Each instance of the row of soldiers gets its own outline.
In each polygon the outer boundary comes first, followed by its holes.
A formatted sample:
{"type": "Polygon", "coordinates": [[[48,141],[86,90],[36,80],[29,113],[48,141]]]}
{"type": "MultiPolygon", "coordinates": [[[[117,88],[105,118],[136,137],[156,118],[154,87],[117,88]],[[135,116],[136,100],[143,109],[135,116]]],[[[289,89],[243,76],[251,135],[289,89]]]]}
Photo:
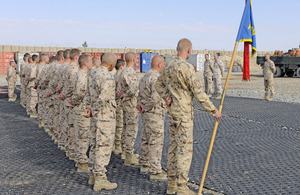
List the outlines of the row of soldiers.
{"type": "Polygon", "coordinates": [[[21,104],[32,118],[38,117],[40,128],[44,127],[45,131],[49,134],[60,149],[65,151],[70,160],[74,161],[78,172],[88,172],[90,175],[88,183],[93,185],[94,191],[115,189],[118,184],[109,182],[106,176],[106,169],[112,152],[122,157],[126,166],[140,166],[140,173],[150,173],[150,179],[168,180],[167,194],[192,194],[193,192],[187,187],[188,177],[193,151],[193,102],[194,98],[213,116],[220,122],[221,115],[209,99],[206,93],[202,91],[202,85],[192,65],[187,62],[192,50],[192,43],[187,39],[181,39],[177,45],[178,56],[165,66],[165,62],[162,56],[154,56],[151,63],[151,69],[140,80],[133,67],[137,61],[135,53],[130,52],[126,53],[125,60],[118,60],[113,53],[107,53],[102,56],[101,60],[82,53],[77,49],[58,51],[55,57],[49,57],[43,53],[41,56],[25,54],[20,74],[21,80],[21,95],[20,100],[21,104]],[[167,174],[162,171],[161,160],[164,141],[164,121],[167,111],[170,119],[169,123],[170,141],[168,155],[167,174]],[[134,147],[138,131],[138,111],[141,115],[143,124],[141,151],[140,155],[134,153],[134,147]],[[116,68],[116,74],[111,73],[116,68]]]}

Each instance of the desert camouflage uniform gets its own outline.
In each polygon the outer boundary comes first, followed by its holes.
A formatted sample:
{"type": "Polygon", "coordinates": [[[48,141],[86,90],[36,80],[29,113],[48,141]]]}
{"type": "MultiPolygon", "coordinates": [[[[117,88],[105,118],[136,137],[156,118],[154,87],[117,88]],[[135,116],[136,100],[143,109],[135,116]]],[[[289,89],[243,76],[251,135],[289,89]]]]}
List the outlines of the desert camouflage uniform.
{"type": "Polygon", "coordinates": [[[54,107],[53,103],[52,96],[48,97],[47,94],[49,87],[49,83],[51,78],[53,74],[53,67],[54,67],[56,62],[53,62],[53,63],[46,65],[43,69],[40,82],[42,93],[44,93],[44,99],[43,101],[44,105],[43,105],[45,109],[44,108],[43,118],[45,130],[53,135],[54,134],[53,129],[53,123],[54,111],[54,107]]]}
{"type": "Polygon", "coordinates": [[[60,110],[60,104],[61,100],[59,98],[59,93],[56,92],[56,88],[58,87],[59,79],[59,68],[63,65],[57,62],[53,66],[52,76],[49,82],[48,92],[49,91],[50,91],[52,95],[53,105],[54,108],[53,113],[54,111],[53,120],[53,130],[55,134],[55,136],[58,140],[59,134],[59,129],[58,131],[60,124],[59,118],[60,110]]]}
{"type": "Polygon", "coordinates": [[[212,80],[213,72],[213,65],[211,61],[209,60],[204,62],[204,74],[203,72],[205,87],[205,93],[209,95],[212,94],[212,90],[213,84],[212,80]]]}
{"type": "MultiPolygon", "coordinates": [[[[122,148],[125,148],[124,141],[124,139],[122,139],[122,134],[124,125],[123,124],[123,113],[122,100],[116,98],[116,106],[117,104],[116,113],[116,127],[115,140],[114,142],[115,146],[118,146],[122,144],[122,148]]],[[[116,73],[115,75],[114,73],[114,77],[116,85],[116,94],[117,94],[121,91],[122,91],[121,87],[121,83],[119,82],[120,74],[121,73],[116,73]]]]}
{"type": "Polygon", "coordinates": [[[274,73],[276,72],[276,68],[274,62],[271,60],[264,62],[264,70],[263,68],[264,75],[264,79],[265,93],[267,97],[270,90],[271,93],[271,96],[273,96],[275,95],[273,81],[274,73]]]}
{"type": "Polygon", "coordinates": [[[170,143],[168,153],[167,173],[169,182],[177,181],[178,186],[185,185],[188,181],[188,176],[192,158],[193,150],[193,115],[194,107],[193,99],[195,98],[206,111],[213,115],[217,114],[217,110],[207,96],[202,90],[200,79],[197,76],[192,65],[184,60],[180,57],[175,57],[169,64],[165,66],[162,73],[157,80],[155,88],[162,98],[165,99],[169,96],[172,98],[172,102],[169,108],[170,114],[169,130],[170,132],[170,143]]]}
{"type": "MultiPolygon", "coordinates": [[[[43,120],[44,106],[43,101],[45,97],[44,97],[45,95],[43,91],[41,89],[37,88],[38,97],[38,116],[39,120],[43,120]]],[[[39,65],[37,69],[37,76],[35,86],[38,87],[39,84],[40,86],[40,81],[42,77],[43,72],[42,74],[44,68],[45,68],[46,65],[40,64],[39,65]]]]}
{"type": "MultiPolygon", "coordinates": [[[[64,101],[62,100],[60,100],[60,111],[59,118],[58,135],[58,145],[64,147],[67,139],[67,132],[66,132],[68,124],[66,119],[66,115],[64,111],[64,101]]],[[[59,70],[59,80],[58,87],[60,90],[61,93],[63,91],[64,83],[64,76],[69,65],[69,64],[65,62],[65,63],[60,66],[58,72],[59,70]]]]}
{"type": "Polygon", "coordinates": [[[124,130],[124,138],[125,148],[121,149],[126,152],[128,154],[133,154],[134,150],[134,145],[136,140],[138,129],[138,114],[136,109],[137,103],[138,87],[139,81],[137,75],[135,71],[132,67],[128,66],[126,66],[123,70],[120,75],[120,79],[119,81],[121,84],[122,91],[124,92],[124,95],[122,99],[123,115],[124,125],[123,132],[124,130]]]}
{"type": "Polygon", "coordinates": [[[31,64],[27,64],[27,66],[26,66],[24,71],[25,77],[25,83],[24,81],[25,90],[26,98],[25,96],[26,102],[26,108],[27,112],[29,111],[29,107],[30,93],[30,88],[28,87],[29,81],[28,81],[30,74],[30,68],[31,64]]]}
{"type": "Polygon", "coordinates": [[[65,145],[66,150],[68,155],[71,159],[75,159],[76,155],[75,152],[75,137],[74,130],[73,111],[73,106],[69,102],[73,94],[76,80],[75,81],[76,74],[79,70],[79,65],[73,64],[75,63],[70,63],[64,75],[64,85],[62,93],[65,97],[64,102],[64,110],[66,118],[67,126],[64,128],[66,128],[67,142],[65,145]]]}
{"type": "Polygon", "coordinates": [[[8,89],[8,94],[9,100],[16,100],[17,96],[14,92],[15,90],[16,85],[17,77],[16,69],[10,65],[9,65],[7,69],[7,73],[8,89]]]}
{"type": "Polygon", "coordinates": [[[74,106],[73,112],[74,124],[75,135],[76,153],[76,162],[81,163],[88,163],[87,150],[88,152],[89,144],[89,140],[90,118],[86,118],[85,116],[86,106],[84,102],[84,99],[87,88],[87,83],[88,73],[80,69],[77,73],[75,80],[76,80],[74,92],[72,98],[72,102],[74,106]]]}
{"type": "Polygon", "coordinates": [[[20,103],[22,103],[25,107],[26,105],[26,94],[24,93],[26,93],[25,89],[26,91],[25,84],[25,72],[27,64],[24,61],[21,65],[20,70],[20,74],[21,74],[20,78],[21,88],[20,99],[20,103]]]}
{"type": "Polygon", "coordinates": [[[113,144],[114,142],[116,121],[116,117],[115,110],[116,112],[115,93],[115,82],[113,77],[109,71],[103,66],[100,66],[96,69],[92,70],[88,80],[88,85],[87,106],[91,106],[92,111],[91,130],[91,149],[89,162],[89,166],[94,166],[91,169],[95,177],[101,177],[106,176],[106,166],[109,164],[113,144]],[[94,160],[94,162],[90,161],[94,160]]]}
{"type": "Polygon", "coordinates": [[[223,77],[224,73],[224,67],[223,62],[219,59],[219,60],[215,61],[217,60],[214,61],[213,70],[213,80],[215,89],[214,92],[216,94],[222,94],[221,79],[223,77]]]}
{"type": "Polygon", "coordinates": [[[30,73],[28,78],[29,78],[27,89],[28,87],[30,91],[30,93],[29,105],[28,110],[31,111],[36,112],[36,106],[38,102],[38,97],[37,90],[35,84],[37,76],[37,70],[39,65],[34,63],[33,62],[30,66],[29,70],[28,70],[30,73]]]}
{"type": "Polygon", "coordinates": [[[145,110],[142,114],[143,127],[142,136],[141,150],[140,159],[140,165],[150,166],[149,172],[152,174],[158,174],[162,173],[161,161],[164,139],[164,126],[165,106],[164,102],[156,91],[155,88],[155,83],[159,76],[159,72],[153,69],[150,69],[139,82],[139,89],[138,104],[142,104],[145,110]]]}

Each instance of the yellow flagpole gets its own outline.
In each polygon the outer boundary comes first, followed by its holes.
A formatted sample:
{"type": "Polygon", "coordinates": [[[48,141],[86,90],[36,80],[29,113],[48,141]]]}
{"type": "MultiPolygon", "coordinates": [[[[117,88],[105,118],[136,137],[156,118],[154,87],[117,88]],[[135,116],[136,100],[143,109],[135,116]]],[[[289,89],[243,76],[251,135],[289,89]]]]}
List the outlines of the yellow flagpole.
{"type": "MultiPolygon", "coordinates": [[[[204,183],[208,167],[212,151],[215,138],[217,132],[218,124],[219,124],[217,120],[215,123],[215,124],[211,140],[207,156],[205,165],[202,176],[201,183],[200,183],[198,195],[201,195],[203,188],[204,183]]],[[[225,97],[226,91],[228,87],[229,80],[231,75],[232,69],[236,55],[237,50],[239,42],[237,41],[235,44],[234,49],[231,60],[230,65],[227,76],[225,84],[224,89],[222,96],[221,101],[219,108],[219,111],[221,114],[222,110],[225,97]]]]}

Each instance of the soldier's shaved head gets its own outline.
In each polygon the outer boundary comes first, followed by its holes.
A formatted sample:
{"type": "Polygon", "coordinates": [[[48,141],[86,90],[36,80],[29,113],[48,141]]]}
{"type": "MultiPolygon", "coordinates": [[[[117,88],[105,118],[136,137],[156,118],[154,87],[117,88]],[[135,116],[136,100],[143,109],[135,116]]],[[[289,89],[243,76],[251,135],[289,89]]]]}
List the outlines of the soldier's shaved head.
{"type": "Polygon", "coordinates": [[[64,57],[64,51],[63,50],[59,50],[56,55],[56,60],[58,61],[63,59],[64,57]]]}
{"type": "Polygon", "coordinates": [[[105,66],[110,72],[113,68],[114,69],[117,59],[116,55],[113,53],[106,53],[103,55],[102,62],[102,66],[105,66]]]}
{"type": "Polygon", "coordinates": [[[56,61],[56,57],[55,56],[51,56],[49,60],[49,64],[50,64],[56,61]]]}
{"type": "Polygon", "coordinates": [[[39,58],[39,56],[35,54],[32,56],[32,61],[37,62],[38,62],[39,58]]]}
{"type": "Polygon", "coordinates": [[[63,54],[63,57],[66,59],[70,58],[70,52],[71,50],[70,49],[66,49],[63,54]]]}
{"type": "Polygon", "coordinates": [[[135,67],[134,66],[136,62],[136,54],[132,52],[127,52],[125,56],[126,64],[131,67],[135,67]]]}
{"type": "Polygon", "coordinates": [[[48,55],[46,54],[42,54],[41,57],[41,61],[46,61],[48,59],[48,55]]]}
{"type": "Polygon", "coordinates": [[[29,57],[28,60],[29,64],[31,64],[33,60],[32,61],[32,57],[29,57]]]}
{"type": "Polygon", "coordinates": [[[177,45],[177,52],[186,52],[190,49],[191,51],[192,47],[192,44],[190,40],[186,38],[184,38],[180,40],[179,41],[177,45]]]}
{"type": "Polygon", "coordinates": [[[159,55],[157,55],[153,57],[151,63],[151,68],[157,70],[160,74],[165,64],[165,61],[163,57],[159,55]]]}
{"type": "Polygon", "coordinates": [[[116,68],[115,66],[116,70],[117,70],[121,69],[120,68],[125,66],[125,61],[122,59],[118,59],[116,64],[116,68]]]}
{"type": "Polygon", "coordinates": [[[79,65],[81,69],[85,64],[86,63],[88,63],[90,58],[91,58],[91,56],[87,54],[82,54],[79,58],[78,62],[79,60],[79,65]]]}
{"type": "Polygon", "coordinates": [[[26,61],[25,59],[26,57],[28,61],[28,59],[31,55],[29,53],[25,53],[23,59],[25,61],[26,61]]]}

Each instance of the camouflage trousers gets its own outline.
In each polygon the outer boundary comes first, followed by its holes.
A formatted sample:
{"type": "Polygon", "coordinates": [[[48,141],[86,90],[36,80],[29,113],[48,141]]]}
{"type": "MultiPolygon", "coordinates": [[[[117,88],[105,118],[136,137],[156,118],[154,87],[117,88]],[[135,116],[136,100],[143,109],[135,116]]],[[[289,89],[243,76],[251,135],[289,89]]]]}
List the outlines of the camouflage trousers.
{"type": "Polygon", "coordinates": [[[28,109],[26,110],[31,111],[36,111],[36,106],[38,102],[38,97],[37,90],[32,87],[30,87],[29,92],[30,90],[30,95],[27,107],[28,109]]]}
{"type": "Polygon", "coordinates": [[[66,130],[67,124],[65,120],[66,116],[64,110],[64,101],[60,100],[60,104],[59,111],[60,109],[59,115],[59,119],[58,136],[58,144],[59,146],[63,146],[64,148],[67,139],[66,130]]]}
{"type": "Polygon", "coordinates": [[[25,91],[26,89],[24,83],[24,78],[22,78],[20,79],[21,87],[20,99],[20,103],[22,103],[25,107],[26,105],[26,101],[25,97],[26,97],[25,91]]]}
{"type": "Polygon", "coordinates": [[[90,118],[88,118],[84,117],[85,112],[84,111],[80,111],[76,106],[73,110],[74,125],[75,135],[75,140],[76,148],[75,146],[76,152],[76,157],[75,161],[79,163],[88,163],[88,159],[87,152],[89,147],[90,139],[90,135],[89,137],[90,131],[90,118]]]}
{"type": "Polygon", "coordinates": [[[53,96],[49,97],[46,94],[46,89],[45,91],[44,106],[43,118],[44,124],[45,129],[50,131],[53,135],[54,131],[53,133],[53,123],[54,111],[54,107],[52,97],[53,96]]]}
{"type": "Polygon", "coordinates": [[[272,97],[273,96],[275,95],[274,88],[273,79],[267,79],[269,80],[264,80],[265,92],[266,96],[267,94],[268,96],[269,90],[272,97]]]}
{"type": "Polygon", "coordinates": [[[141,165],[150,166],[149,173],[154,174],[162,173],[161,160],[164,141],[164,110],[162,107],[158,106],[153,111],[149,112],[144,112],[142,115],[143,126],[142,137],[141,148],[140,159],[140,163],[141,165]]]}
{"type": "Polygon", "coordinates": [[[90,149],[88,165],[89,163],[89,169],[93,174],[96,177],[100,177],[105,176],[107,171],[106,167],[109,163],[111,155],[113,143],[114,143],[115,135],[115,130],[116,122],[115,117],[110,119],[106,118],[105,120],[100,116],[94,116],[91,120],[90,137],[91,135],[90,144],[90,149]]]}
{"type": "Polygon", "coordinates": [[[137,105],[137,101],[136,97],[132,98],[130,100],[122,101],[123,113],[123,119],[124,123],[123,131],[124,131],[122,139],[124,139],[124,144],[125,148],[122,148],[122,150],[129,154],[133,154],[134,152],[134,146],[136,139],[138,131],[138,115],[136,107],[137,105]]]}
{"type": "Polygon", "coordinates": [[[171,118],[169,123],[170,141],[168,152],[168,158],[167,165],[168,173],[167,171],[168,181],[177,181],[178,184],[186,184],[189,180],[188,176],[191,164],[193,151],[193,120],[192,118],[186,121],[183,121],[177,118],[171,118]]]}
{"type": "Polygon", "coordinates": [[[75,136],[74,129],[73,112],[73,107],[69,106],[66,105],[66,102],[70,100],[66,99],[65,100],[64,99],[65,103],[64,109],[66,118],[65,117],[65,122],[64,126],[66,134],[67,140],[66,138],[65,147],[66,151],[69,156],[70,157],[74,159],[75,159],[76,155],[75,146],[75,136]]]}
{"type": "Polygon", "coordinates": [[[18,96],[14,93],[16,85],[16,82],[12,80],[8,80],[8,95],[9,99],[13,99],[17,97],[18,96]]]}
{"type": "Polygon", "coordinates": [[[117,105],[116,112],[116,127],[115,140],[114,142],[115,146],[118,146],[122,144],[122,148],[125,148],[124,139],[122,139],[123,129],[124,125],[123,124],[123,109],[121,100],[117,100],[119,101],[116,101],[117,105]]]}
{"type": "Polygon", "coordinates": [[[222,94],[222,93],[221,78],[213,78],[214,88],[214,93],[217,94],[222,94]]]}
{"type": "Polygon", "coordinates": [[[53,100],[54,112],[53,125],[53,129],[55,137],[58,139],[58,130],[60,126],[59,116],[60,112],[60,101],[59,96],[57,93],[53,95],[53,100]]]}
{"type": "Polygon", "coordinates": [[[43,120],[44,106],[43,102],[44,96],[43,98],[44,94],[43,91],[39,89],[38,91],[37,89],[38,97],[38,118],[39,120],[43,120]]]}
{"type": "Polygon", "coordinates": [[[212,76],[204,76],[205,91],[205,93],[209,95],[210,94],[212,94],[212,90],[213,86],[212,76]]]}

